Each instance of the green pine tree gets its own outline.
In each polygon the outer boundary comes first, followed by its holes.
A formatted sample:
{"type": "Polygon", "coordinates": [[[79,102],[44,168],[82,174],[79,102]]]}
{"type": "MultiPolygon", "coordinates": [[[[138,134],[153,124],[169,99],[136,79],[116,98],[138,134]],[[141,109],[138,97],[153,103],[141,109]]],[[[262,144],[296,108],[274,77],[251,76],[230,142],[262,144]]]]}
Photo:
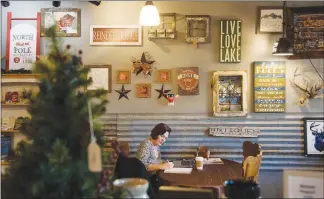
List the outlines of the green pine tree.
{"type": "MultiPolygon", "coordinates": [[[[30,105],[27,109],[31,116],[31,120],[24,121],[21,131],[28,139],[19,143],[16,148],[14,160],[7,172],[8,175],[2,183],[2,196],[16,198],[43,198],[78,199],[88,197],[96,197],[97,193],[96,188],[100,177],[100,173],[93,173],[88,170],[87,148],[90,141],[90,134],[88,108],[87,102],[92,100],[92,114],[95,119],[104,113],[107,102],[107,98],[106,91],[100,90],[88,92],[83,89],[93,81],[87,78],[89,69],[82,67],[82,63],[79,50],[79,55],[72,55],[69,53],[70,45],[63,49],[61,42],[56,36],[55,26],[46,30],[46,34],[51,41],[51,50],[48,55],[40,58],[34,65],[33,72],[42,74],[39,86],[39,92],[30,98],[30,105]]],[[[97,138],[98,144],[102,146],[102,127],[98,124],[94,122],[94,131],[97,138]]]]}

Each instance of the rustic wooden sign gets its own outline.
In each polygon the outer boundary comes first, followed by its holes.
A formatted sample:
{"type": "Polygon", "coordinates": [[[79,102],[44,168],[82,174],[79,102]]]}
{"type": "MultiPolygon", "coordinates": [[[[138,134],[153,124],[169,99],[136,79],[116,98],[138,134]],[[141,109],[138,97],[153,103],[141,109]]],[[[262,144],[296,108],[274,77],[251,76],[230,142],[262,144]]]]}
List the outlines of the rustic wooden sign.
{"type": "Polygon", "coordinates": [[[221,20],[220,23],[220,53],[220,62],[231,63],[236,63],[241,62],[241,40],[242,26],[241,20],[221,20]]]}
{"type": "Polygon", "coordinates": [[[213,136],[224,137],[258,137],[260,133],[260,129],[255,128],[239,127],[221,126],[216,126],[218,127],[213,127],[209,128],[209,134],[213,136]]]}
{"type": "Polygon", "coordinates": [[[199,67],[181,67],[183,68],[178,68],[177,73],[178,95],[198,95],[199,93],[199,67]]]}
{"type": "Polygon", "coordinates": [[[255,62],[254,65],[254,106],[255,112],[285,112],[285,92],[286,80],[285,75],[286,71],[285,66],[285,61],[275,61],[271,62],[267,61],[265,62],[255,62]]]}
{"type": "Polygon", "coordinates": [[[142,45],[142,30],[141,26],[136,25],[120,26],[119,26],[98,25],[94,26],[90,26],[90,45],[142,45]]]}

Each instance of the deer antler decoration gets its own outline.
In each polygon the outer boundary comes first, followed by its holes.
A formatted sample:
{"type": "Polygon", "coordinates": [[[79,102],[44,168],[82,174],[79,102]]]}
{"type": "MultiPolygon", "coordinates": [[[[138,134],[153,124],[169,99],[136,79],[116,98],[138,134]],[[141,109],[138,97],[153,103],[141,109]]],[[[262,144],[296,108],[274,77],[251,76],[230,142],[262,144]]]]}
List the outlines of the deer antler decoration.
{"type": "Polygon", "coordinates": [[[318,92],[324,88],[324,82],[321,80],[320,80],[316,82],[310,82],[307,80],[306,80],[304,76],[302,78],[303,82],[301,86],[300,81],[298,82],[297,83],[296,78],[303,75],[303,73],[301,70],[300,72],[301,68],[300,65],[298,68],[297,66],[294,72],[293,78],[291,81],[294,86],[302,93],[302,96],[299,103],[300,105],[304,105],[308,100],[308,99],[312,99],[317,97],[321,95],[324,93],[318,92]]]}

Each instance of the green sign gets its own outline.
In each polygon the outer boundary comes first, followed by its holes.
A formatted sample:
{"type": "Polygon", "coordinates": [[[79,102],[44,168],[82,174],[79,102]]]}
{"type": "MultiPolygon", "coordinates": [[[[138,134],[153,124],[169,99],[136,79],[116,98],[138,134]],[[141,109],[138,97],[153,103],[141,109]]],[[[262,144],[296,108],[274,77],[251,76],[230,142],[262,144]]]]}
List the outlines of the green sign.
{"type": "Polygon", "coordinates": [[[242,25],[241,20],[221,20],[220,23],[221,23],[220,28],[220,62],[231,63],[236,63],[241,62],[241,39],[242,25]]]}

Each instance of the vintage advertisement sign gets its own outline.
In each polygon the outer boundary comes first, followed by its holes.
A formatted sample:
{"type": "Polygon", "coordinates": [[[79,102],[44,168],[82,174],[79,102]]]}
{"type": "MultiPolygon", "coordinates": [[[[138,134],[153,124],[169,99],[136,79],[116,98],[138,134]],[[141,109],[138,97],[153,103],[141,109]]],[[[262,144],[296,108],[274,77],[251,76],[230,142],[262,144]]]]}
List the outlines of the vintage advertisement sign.
{"type": "Polygon", "coordinates": [[[241,20],[222,20],[220,21],[221,25],[220,30],[221,31],[220,36],[220,62],[231,63],[236,63],[241,62],[241,35],[242,31],[241,20]]]}
{"type": "Polygon", "coordinates": [[[99,25],[95,26],[91,26],[90,29],[90,45],[142,45],[142,30],[141,26],[137,25],[119,26],[110,26],[99,25]]]}
{"type": "Polygon", "coordinates": [[[268,61],[264,62],[255,62],[254,65],[254,106],[255,112],[285,112],[285,90],[286,82],[285,73],[286,75],[285,62],[283,61],[268,61]]]}
{"type": "Polygon", "coordinates": [[[31,70],[32,68],[32,64],[37,61],[36,60],[36,56],[37,36],[37,30],[34,26],[27,24],[16,24],[10,31],[10,37],[9,62],[10,70],[15,70],[23,68],[26,70],[31,70]]]}
{"type": "Polygon", "coordinates": [[[178,94],[181,95],[198,95],[199,93],[199,67],[183,67],[178,69],[177,74],[178,94]]]}
{"type": "Polygon", "coordinates": [[[215,127],[213,127],[209,128],[209,134],[213,136],[226,137],[258,137],[260,133],[260,130],[255,128],[241,127],[220,126],[219,126],[215,127]]]}

